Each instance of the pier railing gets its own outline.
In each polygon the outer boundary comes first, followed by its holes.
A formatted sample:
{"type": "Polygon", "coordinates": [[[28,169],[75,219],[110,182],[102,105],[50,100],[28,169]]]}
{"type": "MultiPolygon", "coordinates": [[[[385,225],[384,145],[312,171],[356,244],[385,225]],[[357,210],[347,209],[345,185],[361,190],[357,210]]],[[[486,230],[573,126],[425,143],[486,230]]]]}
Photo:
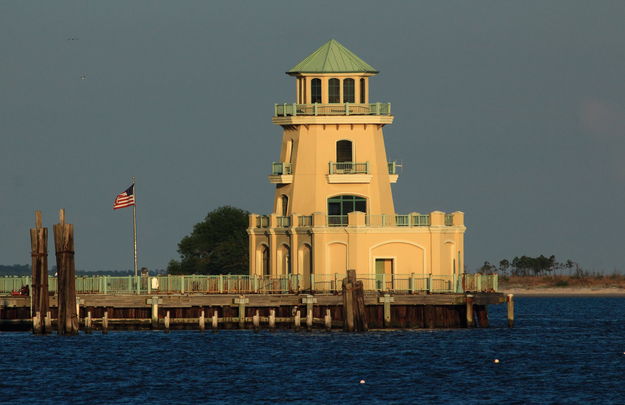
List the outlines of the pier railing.
{"type": "MultiPolygon", "coordinates": [[[[81,294],[187,294],[200,293],[207,294],[294,293],[308,291],[333,293],[341,291],[344,274],[340,273],[314,274],[306,277],[295,274],[280,277],[237,275],[163,275],[150,277],[132,276],[113,277],[109,276],[76,276],[76,293],[81,294]]],[[[368,276],[359,274],[358,279],[362,281],[365,291],[386,291],[400,293],[452,293],[475,292],[496,292],[498,288],[498,275],[464,274],[457,276],[448,276],[412,273],[410,274],[383,274],[368,276]]],[[[30,276],[20,277],[0,277],[0,294],[9,294],[13,291],[17,291],[23,286],[32,284],[30,276]]],[[[49,292],[57,292],[57,277],[49,277],[49,292]]]]}

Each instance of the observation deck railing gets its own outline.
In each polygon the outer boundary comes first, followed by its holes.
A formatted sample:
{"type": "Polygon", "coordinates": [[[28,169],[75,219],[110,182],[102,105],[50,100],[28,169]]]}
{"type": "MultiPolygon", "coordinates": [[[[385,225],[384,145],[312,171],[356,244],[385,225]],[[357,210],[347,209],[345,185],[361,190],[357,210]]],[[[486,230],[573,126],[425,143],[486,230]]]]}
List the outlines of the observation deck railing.
{"type": "Polygon", "coordinates": [[[340,115],[344,116],[357,115],[391,115],[391,103],[372,103],[366,104],[352,103],[320,104],[316,103],[312,104],[284,104],[274,104],[274,117],[295,116],[317,116],[340,115]]]}

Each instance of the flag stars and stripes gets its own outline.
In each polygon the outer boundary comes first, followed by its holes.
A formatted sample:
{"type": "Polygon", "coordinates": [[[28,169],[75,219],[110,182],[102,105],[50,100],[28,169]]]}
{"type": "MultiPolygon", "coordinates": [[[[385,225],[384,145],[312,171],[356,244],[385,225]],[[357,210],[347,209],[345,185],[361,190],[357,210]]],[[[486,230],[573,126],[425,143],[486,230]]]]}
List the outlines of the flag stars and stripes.
{"type": "Polygon", "coordinates": [[[127,189],[121,193],[116,196],[114,204],[113,209],[118,209],[127,207],[135,205],[134,184],[133,184],[127,189]]]}

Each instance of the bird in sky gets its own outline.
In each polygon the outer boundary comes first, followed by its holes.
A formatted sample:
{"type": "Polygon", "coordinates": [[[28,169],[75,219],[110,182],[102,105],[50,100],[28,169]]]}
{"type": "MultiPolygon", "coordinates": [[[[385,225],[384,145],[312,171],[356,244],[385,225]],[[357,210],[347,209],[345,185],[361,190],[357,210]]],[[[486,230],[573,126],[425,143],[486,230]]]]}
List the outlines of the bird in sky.
{"type": "Polygon", "coordinates": [[[80,39],[76,37],[75,37],[70,37],[66,39],[69,41],[76,41],[80,39]]]}

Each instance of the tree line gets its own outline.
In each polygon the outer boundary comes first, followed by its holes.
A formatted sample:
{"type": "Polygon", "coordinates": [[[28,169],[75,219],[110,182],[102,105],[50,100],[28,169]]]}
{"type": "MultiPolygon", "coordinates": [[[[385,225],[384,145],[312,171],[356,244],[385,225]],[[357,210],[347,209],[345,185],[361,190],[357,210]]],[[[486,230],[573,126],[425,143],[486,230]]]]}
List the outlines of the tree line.
{"type": "Polygon", "coordinates": [[[582,276],[586,275],[585,270],[577,263],[569,259],[565,261],[561,262],[557,260],[554,255],[547,257],[543,255],[533,257],[524,255],[520,257],[514,257],[510,262],[507,258],[499,261],[498,265],[491,264],[489,261],[485,261],[483,265],[478,269],[478,272],[488,274],[496,273],[505,274],[516,276],[544,275],[553,274],[558,270],[569,271],[578,276],[582,276]]]}

